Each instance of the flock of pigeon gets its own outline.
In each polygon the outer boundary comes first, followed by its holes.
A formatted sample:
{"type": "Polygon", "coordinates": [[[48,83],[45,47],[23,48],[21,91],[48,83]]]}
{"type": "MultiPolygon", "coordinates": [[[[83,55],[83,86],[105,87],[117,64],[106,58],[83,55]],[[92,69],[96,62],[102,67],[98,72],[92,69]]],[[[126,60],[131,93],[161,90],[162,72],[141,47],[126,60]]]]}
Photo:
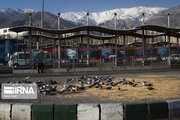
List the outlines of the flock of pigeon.
{"type": "Polygon", "coordinates": [[[119,84],[124,85],[129,85],[133,87],[137,87],[138,84],[142,86],[146,86],[148,90],[153,90],[153,84],[146,82],[148,81],[139,82],[135,82],[135,80],[129,81],[124,78],[123,79],[116,82],[113,82],[113,77],[109,76],[101,77],[103,76],[86,76],[82,75],[81,77],[77,79],[73,78],[68,78],[61,89],[57,90],[57,82],[51,80],[50,83],[46,84],[43,82],[36,82],[38,86],[39,92],[48,95],[61,94],[72,93],[76,93],[87,89],[94,88],[110,90],[114,87],[115,87],[115,85],[117,90],[121,90],[121,88],[116,86],[119,84]],[[79,85],[73,85],[73,83],[77,83],[78,81],[79,85]]]}
{"type": "MultiPolygon", "coordinates": [[[[120,91],[122,89],[118,86],[117,86],[118,84],[123,85],[129,85],[133,87],[137,87],[137,85],[146,86],[148,90],[153,90],[153,84],[149,83],[146,81],[141,82],[137,82],[133,79],[130,81],[129,81],[124,78],[116,82],[113,82],[113,77],[109,76],[103,76],[105,77],[99,76],[85,76],[83,75],[77,79],[73,78],[68,78],[61,89],[57,89],[58,84],[57,81],[49,80],[51,81],[45,82],[39,81],[35,82],[37,85],[39,93],[47,95],[65,94],[68,93],[76,93],[82,91],[86,89],[94,88],[110,90],[114,87],[116,86],[116,89],[120,91]],[[72,84],[77,83],[78,81],[79,85],[74,85],[72,84]]],[[[18,83],[33,83],[27,79],[31,78],[29,77],[27,77],[22,81],[15,82],[18,83]]]]}

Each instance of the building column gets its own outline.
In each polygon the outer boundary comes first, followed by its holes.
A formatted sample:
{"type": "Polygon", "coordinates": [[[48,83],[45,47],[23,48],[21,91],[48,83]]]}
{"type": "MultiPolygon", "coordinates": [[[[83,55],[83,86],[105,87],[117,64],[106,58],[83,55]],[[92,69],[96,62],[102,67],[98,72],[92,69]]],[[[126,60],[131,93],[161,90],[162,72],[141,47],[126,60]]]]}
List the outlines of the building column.
{"type": "Polygon", "coordinates": [[[89,66],[89,30],[87,30],[87,66],[89,66]]]}
{"type": "Polygon", "coordinates": [[[143,28],[142,32],[142,36],[143,48],[143,66],[144,64],[144,63],[146,59],[146,39],[144,35],[144,31],[145,32],[143,28]]]}
{"type": "Polygon", "coordinates": [[[80,39],[80,49],[81,57],[81,61],[83,58],[83,36],[81,36],[80,39]]]}
{"type": "Polygon", "coordinates": [[[171,52],[171,47],[170,34],[168,34],[168,56],[169,54],[168,61],[169,65],[171,65],[171,56],[170,58],[171,52]]]}
{"type": "Polygon", "coordinates": [[[117,66],[117,59],[118,55],[117,52],[117,34],[115,37],[115,55],[116,55],[115,59],[115,63],[114,64],[116,68],[117,66]]]}
{"type": "Polygon", "coordinates": [[[123,64],[126,60],[126,45],[125,40],[126,42],[126,37],[127,36],[123,35],[123,43],[124,53],[124,57],[123,64]]]}
{"type": "Polygon", "coordinates": [[[179,37],[177,37],[177,46],[179,46],[179,37]]]}
{"type": "MultiPolygon", "coordinates": [[[[30,27],[29,34],[29,46],[30,58],[30,65],[34,64],[33,63],[32,56],[32,31],[30,27]]],[[[33,67],[33,66],[32,65],[32,67],[33,67]]]]}
{"type": "Polygon", "coordinates": [[[60,44],[61,46],[60,39],[60,34],[58,34],[58,68],[60,68],[61,64],[61,56],[60,58],[61,54],[61,52],[60,49],[61,51],[60,44]]]}

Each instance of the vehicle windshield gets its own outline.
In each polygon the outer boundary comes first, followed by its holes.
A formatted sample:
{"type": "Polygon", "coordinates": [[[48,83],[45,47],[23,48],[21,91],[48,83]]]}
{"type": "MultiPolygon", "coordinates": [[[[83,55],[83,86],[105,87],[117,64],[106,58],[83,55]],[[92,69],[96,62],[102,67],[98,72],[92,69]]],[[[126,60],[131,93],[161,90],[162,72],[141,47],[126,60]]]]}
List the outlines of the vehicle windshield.
{"type": "Polygon", "coordinates": [[[30,59],[30,55],[28,54],[19,54],[19,59],[30,59]]]}

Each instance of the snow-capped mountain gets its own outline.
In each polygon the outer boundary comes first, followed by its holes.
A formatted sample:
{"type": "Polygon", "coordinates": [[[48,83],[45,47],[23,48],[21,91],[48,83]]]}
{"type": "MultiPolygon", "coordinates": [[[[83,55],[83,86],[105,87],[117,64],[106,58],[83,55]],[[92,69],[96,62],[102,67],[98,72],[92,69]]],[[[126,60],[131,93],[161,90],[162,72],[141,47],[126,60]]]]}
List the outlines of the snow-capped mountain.
{"type": "MultiPolygon", "coordinates": [[[[17,26],[28,25],[29,23],[29,13],[32,13],[32,25],[35,26],[39,26],[41,22],[41,11],[36,11],[32,9],[16,9],[6,8],[8,9],[0,10],[0,28],[12,27],[17,26]]],[[[53,29],[57,29],[57,23],[58,23],[57,19],[57,15],[54,14],[49,12],[45,12],[44,15],[44,27],[47,28],[53,29]]],[[[61,20],[61,28],[68,28],[77,26],[73,22],[62,19],[61,20]]]]}
{"type": "Polygon", "coordinates": [[[25,13],[23,14],[28,13],[36,13],[38,11],[31,9],[16,9],[6,8],[8,9],[0,10],[0,13],[17,13],[22,14],[25,13]]]}
{"type": "MultiPolygon", "coordinates": [[[[97,25],[103,23],[105,23],[107,21],[111,21],[113,19],[114,15],[114,13],[117,13],[117,20],[132,21],[136,21],[139,20],[140,22],[142,17],[141,16],[143,12],[145,15],[145,20],[146,20],[155,14],[159,13],[159,12],[167,9],[168,8],[156,7],[144,7],[140,6],[140,7],[127,8],[123,8],[111,10],[100,12],[90,13],[89,16],[89,20],[91,24],[97,25]]],[[[87,12],[69,12],[61,15],[62,18],[76,23],[80,23],[86,20],[85,15],[86,17],[87,12]]]]}

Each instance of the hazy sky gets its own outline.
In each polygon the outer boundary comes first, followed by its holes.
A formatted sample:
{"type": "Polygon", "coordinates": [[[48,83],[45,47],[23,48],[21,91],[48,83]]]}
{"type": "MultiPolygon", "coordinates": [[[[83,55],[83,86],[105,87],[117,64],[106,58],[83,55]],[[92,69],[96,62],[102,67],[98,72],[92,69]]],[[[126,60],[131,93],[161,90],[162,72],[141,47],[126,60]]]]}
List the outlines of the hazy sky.
{"type": "MultiPolygon", "coordinates": [[[[139,6],[154,7],[163,7],[168,8],[174,6],[180,5],[180,0],[44,0],[45,4],[45,10],[56,14],[57,13],[59,12],[62,13],[75,11],[74,12],[86,11],[93,12],[97,12],[119,8],[127,8],[139,6]]],[[[42,4],[42,0],[0,0],[0,10],[7,8],[14,8],[12,9],[21,8],[19,9],[29,8],[34,9],[38,11],[41,11],[42,4]]]]}

